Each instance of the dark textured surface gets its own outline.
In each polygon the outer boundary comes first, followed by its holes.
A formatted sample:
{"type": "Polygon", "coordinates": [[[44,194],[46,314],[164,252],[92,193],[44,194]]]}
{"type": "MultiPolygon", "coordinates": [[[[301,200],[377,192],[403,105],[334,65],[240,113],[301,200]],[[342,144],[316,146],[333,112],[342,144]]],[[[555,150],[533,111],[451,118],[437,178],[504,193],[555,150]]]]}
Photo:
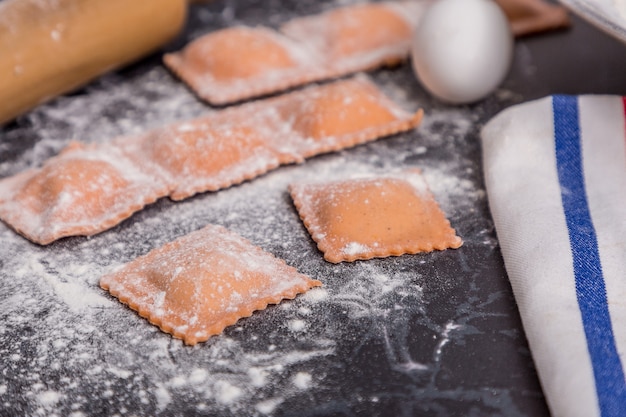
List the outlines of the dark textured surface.
{"type": "MultiPolygon", "coordinates": [[[[451,107],[431,99],[415,81],[409,65],[369,73],[377,84],[408,109],[423,107],[427,113],[420,129],[341,152],[317,157],[299,165],[280,168],[256,180],[216,193],[207,193],[176,203],[163,199],[109,231],[90,238],[67,238],[46,247],[35,246],[0,223],[0,416],[220,415],[333,416],[549,416],[499,252],[484,190],[478,132],[483,123],[505,106],[554,93],[626,93],[626,48],[575,18],[573,29],[517,40],[513,70],[499,92],[474,106],[451,107]],[[208,223],[222,224],[324,283],[324,289],[257,313],[206,342],[190,348],[162,333],[97,287],[98,278],[110,269],[208,223]],[[336,265],[325,263],[297,217],[285,187],[293,181],[344,176],[416,166],[422,169],[437,199],[466,244],[457,250],[336,265]]],[[[164,69],[157,54],[123,70],[104,77],[80,91],[47,104],[0,130],[0,178],[40,164],[72,140],[100,142],[210,110],[164,69]]],[[[209,30],[239,23],[275,25],[293,16],[318,12],[337,4],[331,2],[263,1],[219,1],[192,8],[187,31],[166,49],[173,50],[209,30]]]]}

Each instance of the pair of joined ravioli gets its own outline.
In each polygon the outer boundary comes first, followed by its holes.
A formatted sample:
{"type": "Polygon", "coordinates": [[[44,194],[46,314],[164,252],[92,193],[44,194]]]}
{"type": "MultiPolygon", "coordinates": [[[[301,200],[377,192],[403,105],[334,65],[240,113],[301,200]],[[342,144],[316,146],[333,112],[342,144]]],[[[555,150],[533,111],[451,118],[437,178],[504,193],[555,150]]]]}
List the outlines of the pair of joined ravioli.
{"type": "Polygon", "coordinates": [[[170,198],[180,200],[199,192],[218,190],[258,176],[281,165],[301,162],[314,155],[343,149],[413,128],[419,124],[423,114],[421,110],[413,114],[406,112],[381,93],[379,89],[364,76],[357,77],[324,85],[314,86],[275,98],[249,103],[153,131],[135,140],[133,145],[125,144],[137,156],[142,155],[153,162],[160,172],[166,172],[172,189],[170,198]]]}
{"type": "Polygon", "coordinates": [[[292,299],[297,295],[322,284],[312,279],[238,235],[220,226],[209,225],[156,249],[130,262],[114,273],[103,276],[100,280],[101,287],[164,331],[190,345],[205,341],[257,310],[261,310],[284,299],[292,299]]]}
{"type": "Polygon", "coordinates": [[[216,191],[255,177],[281,165],[300,162],[313,155],[342,149],[413,128],[419,124],[423,112],[408,113],[388,99],[363,75],[351,79],[309,88],[274,98],[250,103],[212,113],[193,120],[176,123],[135,136],[117,138],[106,144],[84,146],[75,144],[45,163],[43,167],[0,180],[0,218],[11,225],[15,230],[36,243],[46,244],[65,236],[94,234],[112,227],[149,203],[166,196],[178,201],[199,192],[216,191]]]}
{"type": "Polygon", "coordinates": [[[317,80],[327,79],[388,64],[396,64],[407,57],[411,40],[411,34],[417,18],[429,1],[414,2],[392,2],[361,4],[339,8],[318,15],[293,19],[276,31],[266,27],[251,27],[237,26],[209,33],[191,42],[181,51],[164,55],[164,63],[202,98],[213,104],[225,104],[278,91],[317,80]]]}
{"type": "Polygon", "coordinates": [[[414,128],[421,122],[423,111],[419,109],[415,114],[408,113],[386,97],[367,77],[359,75],[350,79],[332,84],[303,90],[301,95],[294,95],[288,100],[276,100],[276,107],[282,119],[289,127],[289,137],[285,137],[285,141],[303,158],[350,147],[379,138],[414,128]]]}
{"type": "Polygon", "coordinates": [[[291,184],[290,192],[297,210],[305,226],[327,261],[334,263],[425,252],[461,247],[462,242],[439,207],[419,171],[415,169],[383,176],[344,180],[332,182],[291,184]]]}

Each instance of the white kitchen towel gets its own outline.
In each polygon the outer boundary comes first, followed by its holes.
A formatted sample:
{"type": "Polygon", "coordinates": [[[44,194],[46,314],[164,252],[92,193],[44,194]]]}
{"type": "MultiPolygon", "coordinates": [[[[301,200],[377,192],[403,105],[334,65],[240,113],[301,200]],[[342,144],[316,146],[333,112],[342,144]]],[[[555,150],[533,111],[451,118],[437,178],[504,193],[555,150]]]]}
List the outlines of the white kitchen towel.
{"type": "Polygon", "coordinates": [[[558,0],[570,10],[605,32],[619,40],[626,43],[626,0],[558,0]]]}
{"type": "Polygon", "coordinates": [[[550,410],[555,417],[626,417],[626,385],[623,362],[626,351],[626,100],[620,96],[553,96],[511,107],[496,115],[481,131],[485,180],[490,206],[506,267],[540,379],[550,410]]]}

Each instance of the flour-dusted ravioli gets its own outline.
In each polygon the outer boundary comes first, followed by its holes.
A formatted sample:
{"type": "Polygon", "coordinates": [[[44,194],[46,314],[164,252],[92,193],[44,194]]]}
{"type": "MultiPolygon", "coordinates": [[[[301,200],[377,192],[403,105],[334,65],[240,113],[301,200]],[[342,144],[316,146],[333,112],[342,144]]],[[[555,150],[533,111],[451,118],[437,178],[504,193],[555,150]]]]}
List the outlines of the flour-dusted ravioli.
{"type": "Polygon", "coordinates": [[[177,75],[201,98],[215,104],[225,104],[283,89],[319,78],[313,69],[318,65],[314,56],[304,51],[302,47],[283,35],[269,28],[237,26],[212,32],[193,41],[181,51],[164,55],[164,63],[177,75]]]}
{"type": "Polygon", "coordinates": [[[45,245],[63,237],[77,235],[91,235],[114,226],[145,206],[168,194],[169,188],[160,177],[144,175],[117,147],[106,148],[72,143],[59,155],[49,160],[39,169],[32,169],[0,182],[0,219],[8,223],[18,232],[34,242],[45,245]]]}
{"type": "Polygon", "coordinates": [[[239,118],[235,117],[230,120],[216,120],[220,117],[206,117],[161,128],[148,133],[138,140],[139,144],[134,151],[135,155],[149,159],[168,176],[172,190],[170,197],[174,200],[181,200],[199,192],[214,191],[254,178],[280,165],[300,161],[301,158],[281,153],[273,144],[274,140],[269,132],[264,133],[263,126],[256,127],[244,122],[238,123],[239,118]]]}
{"type": "Polygon", "coordinates": [[[164,55],[164,63],[201,98],[213,104],[225,104],[280,91],[310,82],[328,79],[401,61],[408,57],[413,29],[423,10],[431,0],[418,0],[353,5],[335,9],[319,15],[293,19],[282,26],[279,31],[264,27],[251,27],[237,26],[208,33],[191,42],[180,51],[164,55]]]}
{"type": "Polygon", "coordinates": [[[238,235],[220,226],[209,225],[152,251],[130,262],[117,271],[100,279],[101,286],[159,328],[190,345],[205,341],[257,310],[261,310],[284,299],[290,299],[316,286],[320,286],[321,282],[312,279],[238,235]]]}
{"type": "Polygon", "coordinates": [[[343,74],[378,67],[382,65],[393,65],[405,60],[410,49],[412,33],[422,12],[431,2],[426,0],[420,1],[406,1],[371,3],[365,3],[336,8],[321,14],[293,19],[280,27],[283,33],[301,43],[321,57],[329,73],[343,74]]]}
{"type": "Polygon", "coordinates": [[[289,189],[294,203],[305,226],[326,260],[333,263],[424,252],[460,247],[462,242],[439,207],[418,170],[414,169],[382,176],[343,180],[333,182],[292,184],[289,189]]]}
{"type": "Polygon", "coordinates": [[[418,125],[424,115],[421,110],[413,114],[409,113],[392,102],[372,83],[364,76],[356,76],[344,81],[307,89],[278,104],[279,114],[288,122],[295,134],[291,140],[296,146],[299,154],[306,158],[318,154],[342,149],[370,141],[377,138],[408,130],[418,125]]]}

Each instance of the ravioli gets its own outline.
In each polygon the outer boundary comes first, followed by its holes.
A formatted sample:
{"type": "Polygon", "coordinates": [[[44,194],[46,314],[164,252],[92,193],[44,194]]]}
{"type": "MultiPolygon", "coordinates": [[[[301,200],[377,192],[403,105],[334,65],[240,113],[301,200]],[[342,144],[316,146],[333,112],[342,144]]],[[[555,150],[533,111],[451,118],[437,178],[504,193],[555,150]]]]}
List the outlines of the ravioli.
{"type": "Polygon", "coordinates": [[[284,163],[291,163],[294,158],[287,156],[283,157],[279,151],[275,150],[271,139],[261,133],[259,129],[226,121],[214,124],[211,120],[198,120],[179,124],[154,131],[144,137],[140,146],[136,151],[136,155],[144,155],[169,174],[172,190],[170,197],[174,200],[181,200],[199,192],[215,191],[258,176],[284,163]]]}
{"type": "Polygon", "coordinates": [[[407,1],[366,3],[337,8],[318,15],[296,18],[288,22],[280,28],[283,33],[313,50],[322,57],[326,67],[347,73],[387,65],[394,65],[406,59],[410,47],[412,32],[422,12],[430,2],[426,1],[411,2],[407,1]]]}
{"type": "Polygon", "coordinates": [[[220,226],[209,225],[156,249],[130,262],[114,273],[103,276],[100,280],[100,285],[151,323],[189,345],[194,345],[222,332],[225,328],[252,314],[284,299],[291,299],[313,287],[320,286],[321,282],[312,279],[238,235],[220,226]]]}
{"type": "Polygon", "coordinates": [[[460,247],[462,242],[440,208],[418,170],[414,169],[382,176],[343,180],[331,182],[292,184],[289,189],[296,208],[305,226],[327,261],[335,263],[432,251],[460,247]]]}
{"type": "Polygon", "coordinates": [[[279,86],[284,89],[301,82],[302,74],[315,66],[310,57],[301,51],[299,45],[270,28],[237,26],[212,32],[193,41],[179,52],[165,54],[163,58],[165,65],[184,81],[200,97],[214,104],[227,104],[246,98],[272,92],[279,86]]]}
{"type": "Polygon", "coordinates": [[[339,150],[372,140],[376,138],[411,129],[419,124],[424,113],[420,110],[410,116],[383,95],[378,88],[364,77],[357,76],[346,81],[304,90],[303,94],[295,96],[290,100],[280,104],[279,113],[290,125],[295,134],[300,140],[294,141],[300,154],[305,158],[322,153],[339,150]]]}

